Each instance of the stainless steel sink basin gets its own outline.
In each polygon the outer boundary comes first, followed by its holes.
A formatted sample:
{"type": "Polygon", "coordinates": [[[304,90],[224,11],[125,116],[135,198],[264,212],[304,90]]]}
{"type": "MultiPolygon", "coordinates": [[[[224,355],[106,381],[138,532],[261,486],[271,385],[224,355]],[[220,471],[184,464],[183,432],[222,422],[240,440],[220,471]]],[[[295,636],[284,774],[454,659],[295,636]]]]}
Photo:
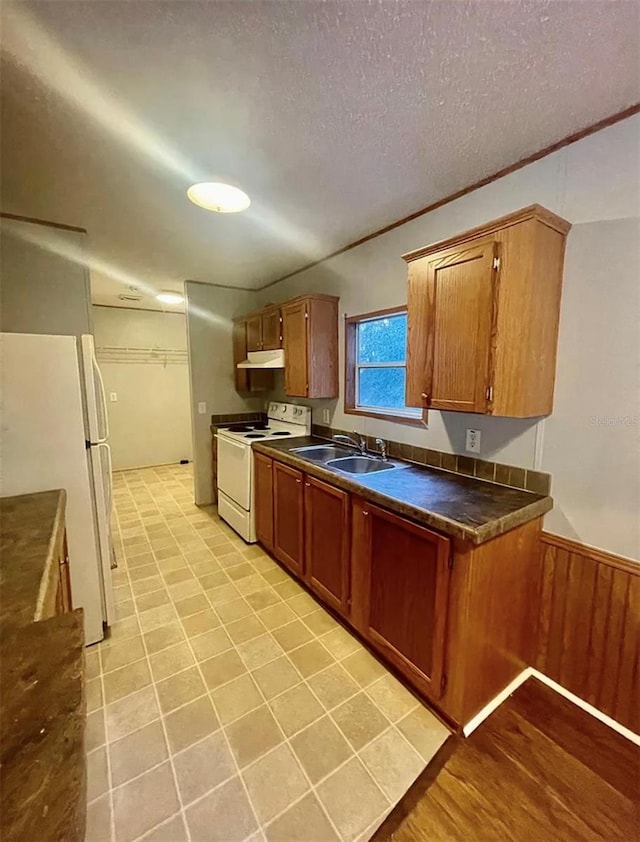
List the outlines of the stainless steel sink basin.
{"type": "Polygon", "coordinates": [[[335,468],[348,473],[359,474],[377,472],[397,468],[395,464],[380,461],[364,456],[351,456],[344,458],[332,459],[326,463],[328,467],[335,468]]]}
{"type": "Polygon", "coordinates": [[[332,445],[313,445],[297,448],[293,448],[290,452],[298,454],[312,461],[324,462],[341,457],[348,456],[350,452],[350,449],[332,445]]]}

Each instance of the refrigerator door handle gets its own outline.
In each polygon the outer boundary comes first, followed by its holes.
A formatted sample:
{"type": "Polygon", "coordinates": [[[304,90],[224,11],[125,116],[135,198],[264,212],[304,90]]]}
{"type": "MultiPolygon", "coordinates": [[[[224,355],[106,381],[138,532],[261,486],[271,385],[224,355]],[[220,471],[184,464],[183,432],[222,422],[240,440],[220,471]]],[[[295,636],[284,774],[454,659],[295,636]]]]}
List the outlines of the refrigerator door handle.
{"type": "MultiPolygon", "coordinates": [[[[105,442],[100,442],[95,445],[98,448],[103,448],[106,450],[108,463],[108,487],[107,492],[108,496],[107,505],[107,517],[110,519],[112,515],[113,508],[112,487],[113,479],[112,460],[111,447],[105,442]]],[[[110,569],[117,569],[118,565],[113,547],[111,547],[110,569]]]]}
{"type": "MultiPolygon", "coordinates": [[[[95,356],[95,351],[92,350],[92,364],[93,370],[97,376],[99,387],[100,398],[102,406],[102,417],[104,418],[105,432],[104,436],[98,439],[97,444],[104,444],[108,441],[109,435],[109,423],[105,389],[103,377],[95,356]]],[[[110,450],[109,453],[110,467],[111,465],[111,461],[110,450]]]]}
{"type": "Polygon", "coordinates": [[[88,422],[87,440],[92,444],[105,443],[109,436],[109,425],[104,381],[96,358],[94,340],[92,335],[83,335],[80,340],[81,346],[83,379],[84,383],[85,403],[88,422]]]}

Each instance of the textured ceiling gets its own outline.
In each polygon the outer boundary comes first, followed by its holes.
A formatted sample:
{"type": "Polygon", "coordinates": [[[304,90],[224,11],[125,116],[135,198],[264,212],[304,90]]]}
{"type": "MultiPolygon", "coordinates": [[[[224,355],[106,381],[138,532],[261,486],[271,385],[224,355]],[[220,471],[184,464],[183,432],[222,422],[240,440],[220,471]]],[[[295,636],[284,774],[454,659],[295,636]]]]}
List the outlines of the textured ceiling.
{"type": "Polygon", "coordinates": [[[145,289],[179,287],[184,279],[255,288],[640,100],[638,2],[526,2],[332,1],[134,2],[38,2],[3,3],[2,150],[2,210],[86,227],[90,236],[94,300],[116,304],[118,292],[129,283],[145,289]],[[188,203],[184,191],[193,181],[214,178],[239,183],[252,197],[252,207],[241,215],[215,215],[188,203]]]}

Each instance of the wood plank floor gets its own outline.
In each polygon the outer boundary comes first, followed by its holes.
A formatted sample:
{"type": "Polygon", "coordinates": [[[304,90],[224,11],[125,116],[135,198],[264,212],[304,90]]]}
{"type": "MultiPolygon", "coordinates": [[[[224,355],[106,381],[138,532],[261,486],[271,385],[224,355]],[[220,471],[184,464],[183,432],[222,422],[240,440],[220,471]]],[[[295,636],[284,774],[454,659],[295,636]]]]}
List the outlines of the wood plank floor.
{"type": "Polygon", "coordinates": [[[551,842],[555,840],[623,840],[629,842],[640,840],[640,752],[639,748],[535,679],[529,679],[466,740],[452,736],[373,837],[373,842],[490,842],[497,839],[518,842],[551,842]]]}

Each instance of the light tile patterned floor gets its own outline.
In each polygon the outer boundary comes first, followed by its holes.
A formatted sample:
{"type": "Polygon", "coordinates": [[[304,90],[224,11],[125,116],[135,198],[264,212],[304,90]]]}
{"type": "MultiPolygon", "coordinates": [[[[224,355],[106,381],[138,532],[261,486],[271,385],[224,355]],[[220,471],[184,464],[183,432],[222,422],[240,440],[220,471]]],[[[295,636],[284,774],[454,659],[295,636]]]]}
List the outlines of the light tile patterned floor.
{"type": "Polygon", "coordinates": [[[172,466],[124,472],[114,476],[115,538],[119,567],[114,580],[118,617],[110,639],[87,650],[88,842],[146,840],[157,842],[346,842],[366,840],[438,749],[448,733],[445,727],[259,547],[246,545],[210,510],[199,509],[193,504],[191,466],[172,466]]]}

